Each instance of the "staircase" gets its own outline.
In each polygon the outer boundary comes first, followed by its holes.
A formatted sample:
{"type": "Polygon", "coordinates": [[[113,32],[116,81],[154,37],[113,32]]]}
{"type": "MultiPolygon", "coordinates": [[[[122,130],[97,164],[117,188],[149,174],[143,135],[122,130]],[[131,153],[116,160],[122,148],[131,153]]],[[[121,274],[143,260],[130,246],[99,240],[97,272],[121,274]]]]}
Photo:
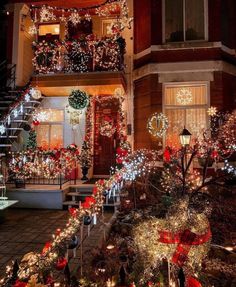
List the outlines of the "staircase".
{"type": "MultiPolygon", "coordinates": [[[[28,123],[35,109],[41,104],[42,98],[39,100],[33,100],[31,99],[27,102],[22,102],[23,111],[19,111],[15,117],[11,115],[11,119],[10,123],[5,124],[6,130],[2,135],[0,132],[0,158],[5,156],[9,151],[13,149],[15,143],[17,143],[18,137],[24,128],[28,123]]],[[[10,115],[10,108],[14,102],[18,101],[18,100],[22,95],[29,85],[22,88],[17,89],[15,85],[15,73],[16,65],[10,65],[5,61],[0,64],[0,125],[4,123],[3,116],[10,115]]]]}
{"type": "Polygon", "coordinates": [[[84,185],[76,186],[70,186],[69,191],[69,192],[65,194],[65,200],[63,203],[64,210],[65,209],[72,207],[79,207],[81,202],[83,202],[85,201],[85,197],[90,196],[92,196],[93,187],[96,186],[93,184],[82,184],[84,185]]]}

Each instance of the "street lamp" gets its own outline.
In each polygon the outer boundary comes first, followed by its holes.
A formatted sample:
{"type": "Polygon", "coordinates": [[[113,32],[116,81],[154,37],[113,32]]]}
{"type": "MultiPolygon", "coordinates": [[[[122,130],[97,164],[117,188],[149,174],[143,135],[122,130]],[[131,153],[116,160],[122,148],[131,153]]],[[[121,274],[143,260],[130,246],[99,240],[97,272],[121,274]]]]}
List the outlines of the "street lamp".
{"type": "Polygon", "coordinates": [[[180,133],[179,138],[180,136],[180,141],[181,145],[185,147],[186,146],[190,144],[191,136],[192,135],[185,127],[184,125],[184,128],[182,132],[180,133]]]}

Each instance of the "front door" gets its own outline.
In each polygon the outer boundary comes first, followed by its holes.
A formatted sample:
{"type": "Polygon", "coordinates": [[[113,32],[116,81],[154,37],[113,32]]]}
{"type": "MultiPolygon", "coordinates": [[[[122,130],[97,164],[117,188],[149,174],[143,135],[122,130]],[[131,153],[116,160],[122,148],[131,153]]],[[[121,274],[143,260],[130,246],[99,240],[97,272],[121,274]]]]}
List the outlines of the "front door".
{"type": "Polygon", "coordinates": [[[94,131],[94,168],[93,175],[109,175],[111,167],[115,165],[116,159],[116,148],[118,145],[118,139],[116,130],[118,113],[119,103],[116,99],[112,99],[100,101],[95,103],[94,124],[95,122],[94,131]]]}

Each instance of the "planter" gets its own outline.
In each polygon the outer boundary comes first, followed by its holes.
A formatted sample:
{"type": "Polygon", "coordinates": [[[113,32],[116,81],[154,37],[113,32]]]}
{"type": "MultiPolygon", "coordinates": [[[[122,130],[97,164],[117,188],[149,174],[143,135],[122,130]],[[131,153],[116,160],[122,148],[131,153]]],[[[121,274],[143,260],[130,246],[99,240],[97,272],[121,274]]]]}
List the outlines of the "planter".
{"type": "Polygon", "coordinates": [[[82,180],[88,180],[88,177],[87,176],[89,168],[87,167],[83,167],[81,168],[83,176],[81,179],[82,180]]]}

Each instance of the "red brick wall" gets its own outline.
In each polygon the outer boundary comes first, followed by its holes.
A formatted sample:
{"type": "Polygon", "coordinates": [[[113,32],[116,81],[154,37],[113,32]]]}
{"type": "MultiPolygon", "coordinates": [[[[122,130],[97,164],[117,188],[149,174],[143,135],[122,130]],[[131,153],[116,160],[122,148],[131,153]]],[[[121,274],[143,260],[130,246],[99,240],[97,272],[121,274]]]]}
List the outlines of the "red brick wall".
{"type": "Polygon", "coordinates": [[[236,109],[236,76],[231,75],[223,72],[215,72],[214,75],[214,81],[210,83],[210,102],[211,106],[215,106],[220,110],[231,110],[236,109]]]}
{"type": "Polygon", "coordinates": [[[158,75],[154,74],[156,75],[151,75],[147,76],[135,81],[134,98],[134,143],[135,149],[144,148],[158,148],[158,140],[151,136],[148,132],[146,127],[148,119],[154,112],[162,112],[162,84],[158,84],[158,75]]]}

